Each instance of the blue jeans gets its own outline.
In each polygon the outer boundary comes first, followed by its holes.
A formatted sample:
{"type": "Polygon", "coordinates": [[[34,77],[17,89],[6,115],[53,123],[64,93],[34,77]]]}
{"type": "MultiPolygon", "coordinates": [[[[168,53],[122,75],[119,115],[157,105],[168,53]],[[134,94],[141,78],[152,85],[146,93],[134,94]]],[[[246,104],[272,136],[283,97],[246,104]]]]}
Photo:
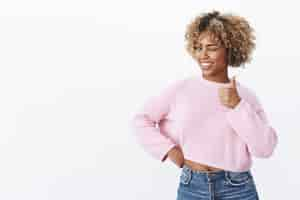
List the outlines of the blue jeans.
{"type": "Polygon", "coordinates": [[[205,172],[201,171],[193,170],[185,164],[181,170],[181,172],[179,184],[177,192],[177,200],[224,200],[228,199],[233,200],[259,200],[259,199],[255,184],[252,174],[250,170],[242,172],[234,172],[225,170],[212,172],[205,172]]]}

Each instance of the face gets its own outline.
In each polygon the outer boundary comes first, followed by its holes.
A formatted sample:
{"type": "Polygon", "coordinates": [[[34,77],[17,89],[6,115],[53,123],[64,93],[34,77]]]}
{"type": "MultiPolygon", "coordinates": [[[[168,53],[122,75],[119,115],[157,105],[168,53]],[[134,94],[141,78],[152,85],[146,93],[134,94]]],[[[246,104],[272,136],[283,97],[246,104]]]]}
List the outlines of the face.
{"type": "Polygon", "coordinates": [[[226,48],[222,47],[220,43],[212,37],[212,35],[205,32],[200,35],[200,36],[196,44],[195,45],[195,53],[194,57],[200,66],[202,71],[202,76],[208,78],[206,79],[210,79],[218,81],[227,80],[228,78],[227,71],[226,52],[226,48]]]}

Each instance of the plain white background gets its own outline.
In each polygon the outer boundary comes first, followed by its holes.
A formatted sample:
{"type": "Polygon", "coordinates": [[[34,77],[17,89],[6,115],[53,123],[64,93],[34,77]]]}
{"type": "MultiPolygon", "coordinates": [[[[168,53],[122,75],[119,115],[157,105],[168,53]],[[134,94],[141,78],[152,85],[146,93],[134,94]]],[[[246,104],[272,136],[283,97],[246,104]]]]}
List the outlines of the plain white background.
{"type": "Polygon", "coordinates": [[[253,60],[236,79],[254,90],[262,102],[270,122],[277,131],[279,138],[279,143],[272,157],[268,159],[255,159],[252,169],[261,199],[293,199],[298,196],[300,172],[299,143],[300,126],[298,120],[300,114],[299,75],[299,33],[298,23],[299,15],[297,1],[288,0],[284,1],[157,1],[118,0],[102,1],[69,1],[65,0],[53,1],[20,1],[12,0],[0,2],[0,183],[0,199],[11,200],[65,200],[126,199],[130,200],[175,199],[180,170],[169,161],[162,163],[152,158],[137,144],[130,128],[129,123],[134,114],[147,98],[155,94],[172,81],[191,75],[200,74],[200,69],[184,49],[184,34],[186,26],[198,13],[215,9],[226,12],[231,12],[246,17],[255,30],[257,47],[253,55],[253,60]]]}

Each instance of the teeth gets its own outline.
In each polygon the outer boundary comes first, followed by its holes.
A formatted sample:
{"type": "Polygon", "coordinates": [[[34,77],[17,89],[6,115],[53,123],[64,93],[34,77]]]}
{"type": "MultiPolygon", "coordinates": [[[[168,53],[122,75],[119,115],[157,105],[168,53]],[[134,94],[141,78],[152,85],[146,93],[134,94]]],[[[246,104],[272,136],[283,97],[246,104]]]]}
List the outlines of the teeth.
{"type": "Polygon", "coordinates": [[[207,66],[211,65],[211,63],[202,63],[202,66],[207,66]]]}

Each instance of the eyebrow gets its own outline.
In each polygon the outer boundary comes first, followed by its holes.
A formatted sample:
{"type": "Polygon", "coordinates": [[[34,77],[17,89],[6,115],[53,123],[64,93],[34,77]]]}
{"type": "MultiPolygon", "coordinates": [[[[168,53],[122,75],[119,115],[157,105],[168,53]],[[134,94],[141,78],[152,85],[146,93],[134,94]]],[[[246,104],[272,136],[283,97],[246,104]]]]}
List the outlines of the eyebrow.
{"type": "MultiPolygon", "coordinates": [[[[205,46],[208,46],[219,45],[217,44],[219,43],[210,43],[205,46]]],[[[201,43],[200,42],[200,44],[201,44],[201,43]]]]}
{"type": "MultiPolygon", "coordinates": [[[[218,43],[208,43],[210,44],[206,44],[205,46],[218,46],[218,43]]],[[[201,43],[199,44],[200,43],[196,44],[197,46],[202,45],[201,43]]]]}

